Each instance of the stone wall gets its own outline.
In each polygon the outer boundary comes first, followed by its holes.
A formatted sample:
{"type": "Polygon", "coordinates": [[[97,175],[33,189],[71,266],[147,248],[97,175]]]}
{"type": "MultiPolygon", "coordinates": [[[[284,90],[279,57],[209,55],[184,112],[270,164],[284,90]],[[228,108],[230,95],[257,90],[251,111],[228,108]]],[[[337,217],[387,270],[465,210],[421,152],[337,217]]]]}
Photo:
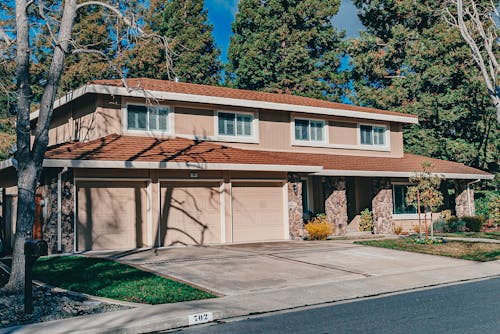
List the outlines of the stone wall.
{"type": "Polygon", "coordinates": [[[455,209],[457,217],[470,216],[474,216],[475,214],[474,193],[474,189],[467,189],[467,181],[457,181],[455,184],[456,195],[455,198],[455,209]],[[469,210],[469,198],[470,200],[470,213],[469,210]]]}
{"type": "Polygon", "coordinates": [[[336,235],[342,235],[346,233],[347,225],[348,222],[347,209],[346,182],[345,177],[326,177],[324,189],[325,189],[325,213],[328,220],[336,226],[336,235]]]}
{"type": "MultiPolygon", "coordinates": [[[[57,174],[59,171],[50,172],[45,175],[44,182],[38,189],[37,193],[41,195],[45,203],[43,223],[42,224],[42,238],[48,242],[49,254],[58,253],[57,243],[58,231],[58,191],[57,174]]],[[[74,236],[74,193],[75,189],[73,181],[72,170],[62,174],[61,193],[61,197],[62,201],[61,206],[61,252],[73,252],[74,236]]]]}
{"type": "Polygon", "coordinates": [[[293,174],[289,174],[288,181],[288,202],[289,224],[289,232],[291,240],[300,239],[305,236],[305,230],[303,220],[302,188],[302,184],[298,176],[293,174]]]}
{"type": "Polygon", "coordinates": [[[375,178],[373,181],[373,194],[372,205],[374,228],[374,234],[382,234],[393,233],[392,221],[393,205],[392,185],[389,178],[375,178]]]}

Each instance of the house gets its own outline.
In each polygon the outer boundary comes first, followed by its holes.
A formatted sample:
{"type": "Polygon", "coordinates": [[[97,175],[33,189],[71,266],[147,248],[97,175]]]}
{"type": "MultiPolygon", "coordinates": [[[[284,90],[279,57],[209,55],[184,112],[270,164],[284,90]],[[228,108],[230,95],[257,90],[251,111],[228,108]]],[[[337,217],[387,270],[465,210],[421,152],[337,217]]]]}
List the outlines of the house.
{"type": "MultiPolygon", "coordinates": [[[[412,115],[295,96],[148,79],[128,79],[125,86],[121,80],[105,80],[93,81],[57,100],[49,135],[50,139],[41,182],[36,199],[35,235],[48,241],[52,252],[121,249],[178,245],[231,243],[294,239],[304,237],[304,218],[311,213],[324,212],[340,234],[356,230],[360,212],[366,208],[373,211],[375,233],[391,233],[396,224],[410,230],[417,220],[415,208],[405,203],[408,178],[421,169],[422,160],[433,162],[434,172],[447,179],[443,186],[455,188],[455,196],[445,196],[446,206],[459,216],[474,214],[473,192],[468,185],[478,180],[494,178],[489,173],[460,164],[403,153],[403,125],[418,124],[417,118],[412,115]]],[[[2,212],[7,222],[6,233],[11,242],[15,227],[15,169],[9,159],[0,164],[0,185],[3,189],[2,212]]],[[[34,127],[38,116],[36,112],[30,116],[34,127]]]]}

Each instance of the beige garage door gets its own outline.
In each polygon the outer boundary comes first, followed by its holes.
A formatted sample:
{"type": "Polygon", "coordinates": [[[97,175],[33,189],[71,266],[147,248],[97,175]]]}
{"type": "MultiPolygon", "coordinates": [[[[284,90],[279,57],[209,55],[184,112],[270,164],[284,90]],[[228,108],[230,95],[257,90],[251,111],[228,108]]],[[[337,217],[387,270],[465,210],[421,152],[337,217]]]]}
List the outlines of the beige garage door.
{"type": "Polygon", "coordinates": [[[221,243],[221,191],[219,182],[198,182],[161,182],[161,227],[159,232],[160,244],[164,246],[181,245],[191,245],[217,243],[221,243]]]}
{"type": "Polygon", "coordinates": [[[77,183],[78,190],[77,195],[78,207],[77,218],[77,247],[78,251],[90,250],[128,249],[146,246],[147,242],[148,201],[147,194],[147,182],[125,182],[121,181],[105,182],[94,182],[86,181],[77,183]]]}
{"type": "Polygon", "coordinates": [[[239,242],[279,240],[284,240],[284,221],[283,192],[281,183],[233,183],[232,188],[233,233],[233,242],[239,242]]]}

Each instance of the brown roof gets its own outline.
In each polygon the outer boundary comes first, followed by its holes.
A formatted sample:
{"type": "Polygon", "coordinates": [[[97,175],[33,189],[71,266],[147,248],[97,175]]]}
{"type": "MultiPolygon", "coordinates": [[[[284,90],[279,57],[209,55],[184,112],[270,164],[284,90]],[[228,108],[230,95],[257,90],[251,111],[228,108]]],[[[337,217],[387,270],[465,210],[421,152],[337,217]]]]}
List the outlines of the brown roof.
{"type": "MultiPolygon", "coordinates": [[[[169,92],[217,97],[278,103],[302,106],[313,107],[337,109],[380,114],[417,118],[418,116],[378,109],[338,103],[329,101],[286,94],[269,93],[247,90],[205,85],[186,83],[162,80],[143,78],[137,78],[135,79],[127,79],[127,85],[132,88],[138,88],[146,90],[162,91],[169,92]]],[[[119,79],[114,80],[97,80],[89,83],[94,84],[123,87],[123,82],[119,79]]]]}
{"type": "Polygon", "coordinates": [[[420,170],[422,161],[430,161],[434,166],[434,173],[472,174],[489,176],[489,173],[458,163],[409,154],[404,154],[403,158],[372,157],[343,155],[282,152],[240,149],[203,141],[197,141],[181,138],[157,139],[148,137],[122,136],[114,134],[100,139],[84,143],[76,142],[63,144],[49,148],[46,154],[46,159],[117,161],[167,162],[242,164],[314,166],[320,166],[327,170],[398,172],[414,172],[420,170]]]}

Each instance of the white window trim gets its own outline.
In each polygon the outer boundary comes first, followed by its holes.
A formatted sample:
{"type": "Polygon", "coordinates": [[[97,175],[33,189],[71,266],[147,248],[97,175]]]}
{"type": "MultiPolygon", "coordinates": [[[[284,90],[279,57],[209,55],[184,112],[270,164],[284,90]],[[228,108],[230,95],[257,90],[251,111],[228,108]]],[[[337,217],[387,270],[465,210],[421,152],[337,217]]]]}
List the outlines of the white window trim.
{"type": "Polygon", "coordinates": [[[374,148],[390,150],[391,145],[390,142],[390,128],[389,126],[384,124],[364,123],[357,123],[357,140],[358,146],[362,149],[374,149],[374,148]],[[365,144],[361,144],[361,132],[360,127],[363,126],[367,126],[385,128],[385,145],[378,145],[374,144],[370,145],[365,144]]]}
{"type": "Polygon", "coordinates": [[[214,140],[223,142],[244,143],[250,143],[259,144],[259,116],[258,112],[246,111],[222,110],[214,110],[214,140]],[[220,135],[218,125],[219,116],[218,118],[219,113],[224,113],[238,115],[238,114],[245,115],[250,115],[253,117],[252,124],[252,136],[248,136],[236,135],[233,136],[229,135],[220,135]]]}
{"type": "MultiPolygon", "coordinates": [[[[393,208],[392,219],[395,220],[416,220],[420,219],[418,213],[400,214],[395,214],[394,212],[395,198],[395,186],[410,186],[413,184],[406,182],[399,182],[395,181],[397,182],[392,182],[392,192],[393,208]]],[[[429,211],[426,216],[427,216],[427,220],[431,218],[431,214],[429,211]]],[[[424,214],[422,211],[421,214],[420,218],[424,220],[424,214]]]]}
{"type": "Polygon", "coordinates": [[[157,136],[170,136],[175,135],[174,131],[175,127],[174,120],[175,120],[174,113],[174,107],[168,104],[166,105],[162,104],[154,105],[146,103],[140,102],[127,102],[122,105],[122,130],[124,134],[133,134],[137,135],[140,134],[144,135],[145,134],[157,136]],[[153,108],[168,108],[167,121],[167,130],[146,130],[132,129],[128,129],[128,105],[135,106],[143,106],[153,108]]]}
{"type": "Polygon", "coordinates": [[[327,120],[319,118],[311,118],[299,117],[291,116],[291,141],[292,145],[299,146],[316,146],[323,147],[329,143],[329,124],[327,120]],[[295,119],[299,120],[310,121],[323,122],[323,141],[305,140],[297,140],[295,137],[295,119]]]}

